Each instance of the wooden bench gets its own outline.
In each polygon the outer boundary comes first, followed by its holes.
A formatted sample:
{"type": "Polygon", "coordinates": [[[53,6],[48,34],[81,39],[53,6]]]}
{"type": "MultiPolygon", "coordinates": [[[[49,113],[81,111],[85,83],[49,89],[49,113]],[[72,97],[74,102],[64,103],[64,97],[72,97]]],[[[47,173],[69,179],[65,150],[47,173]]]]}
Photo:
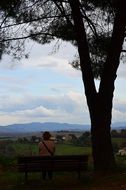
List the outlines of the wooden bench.
{"type": "Polygon", "coordinates": [[[27,182],[28,177],[28,173],[33,172],[41,172],[45,170],[50,170],[54,172],[61,171],[67,172],[71,172],[75,171],[78,173],[78,177],[79,179],[82,171],[86,171],[88,167],[88,155],[56,155],[54,156],[44,156],[46,157],[38,156],[21,156],[17,157],[17,168],[19,172],[21,172],[25,173],[25,182],[27,182]]]}

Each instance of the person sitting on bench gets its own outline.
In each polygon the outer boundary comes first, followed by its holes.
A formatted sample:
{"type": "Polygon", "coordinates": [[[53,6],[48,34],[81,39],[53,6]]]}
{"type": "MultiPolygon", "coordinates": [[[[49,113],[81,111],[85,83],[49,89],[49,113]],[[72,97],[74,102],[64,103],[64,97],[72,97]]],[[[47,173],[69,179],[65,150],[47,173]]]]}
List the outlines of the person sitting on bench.
{"type": "MultiPolygon", "coordinates": [[[[44,131],[42,138],[44,139],[40,142],[39,143],[38,145],[39,149],[39,155],[42,156],[53,156],[55,152],[55,144],[53,140],[51,140],[51,135],[47,130],[45,133],[44,131]]],[[[47,176],[48,176],[48,177],[51,181],[52,177],[52,171],[43,171],[42,173],[44,181],[45,180],[47,176]]]]}

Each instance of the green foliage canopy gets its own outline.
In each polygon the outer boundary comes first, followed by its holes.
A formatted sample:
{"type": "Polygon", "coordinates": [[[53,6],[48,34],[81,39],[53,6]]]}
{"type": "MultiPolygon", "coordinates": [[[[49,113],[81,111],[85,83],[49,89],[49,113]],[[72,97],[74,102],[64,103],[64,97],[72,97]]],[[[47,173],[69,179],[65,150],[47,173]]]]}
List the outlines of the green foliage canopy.
{"type": "MultiPolygon", "coordinates": [[[[25,43],[27,40],[29,38],[41,44],[49,43],[55,39],[61,39],[66,41],[70,41],[73,45],[77,46],[75,38],[74,26],[71,14],[71,8],[68,0],[26,0],[22,1],[14,0],[7,0],[6,3],[4,1],[0,2],[0,58],[4,53],[13,55],[13,57],[19,59],[24,56],[26,57],[28,56],[25,51],[25,43]]],[[[106,59],[112,32],[113,20],[116,10],[115,8],[116,0],[80,0],[80,8],[86,30],[92,65],[92,69],[95,77],[98,78],[101,76],[103,66],[106,59]]],[[[78,59],[72,62],[73,67],[80,68],[78,59]]]]}

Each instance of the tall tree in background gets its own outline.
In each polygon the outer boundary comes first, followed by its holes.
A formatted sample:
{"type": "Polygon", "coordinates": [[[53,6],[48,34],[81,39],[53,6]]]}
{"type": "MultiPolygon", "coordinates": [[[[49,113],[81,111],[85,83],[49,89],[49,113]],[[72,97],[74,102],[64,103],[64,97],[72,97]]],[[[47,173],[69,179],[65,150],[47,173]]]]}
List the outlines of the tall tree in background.
{"type": "Polygon", "coordinates": [[[0,39],[1,57],[3,53],[13,53],[13,56],[18,57],[18,53],[20,53],[19,58],[23,53],[25,40],[29,38],[41,44],[48,43],[56,38],[69,41],[73,44],[78,47],[79,59],[79,64],[78,61],[73,62],[73,66],[81,68],[85,92],[90,115],[91,123],[92,147],[94,163],[94,168],[97,170],[107,170],[113,168],[115,165],[115,161],[112,147],[110,131],[111,130],[112,108],[114,89],[114,84],[118,67],[120,62],[120,56],[125,36],[126,19],[125,4],[125,0],[80,0],[28,0],[26,1],[8,0],[8,4],[0,2],[0,18],[1,22],[0,27],[0,39]],[[95,77],[99,78],[100,83],[98,91],[96,89],[94,79],[95,77]]]}

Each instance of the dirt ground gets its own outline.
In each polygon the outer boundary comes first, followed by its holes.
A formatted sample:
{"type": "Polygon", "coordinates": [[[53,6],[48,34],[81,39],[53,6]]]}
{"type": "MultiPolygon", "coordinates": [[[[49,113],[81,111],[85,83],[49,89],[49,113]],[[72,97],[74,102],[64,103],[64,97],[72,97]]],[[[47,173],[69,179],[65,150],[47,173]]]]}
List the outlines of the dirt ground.
{"type": "Polygon", "coordinates": [[[92,184],[90,185],[89,190],[126,190],[126,173],[124,172],[120,172],[118,173],[114,173],[109,175],[103,176],[105,175],[101,176],[103,175],[97,175],[92,178],[92,184]]]}
{"type": "Polygon", "coordinates": [[[2,181],[2,172],[0,178],[1,178],[0,183],[0,189],[3,190],[126,190],[126,174],[123,170],[123,172],[118,172],[105,175],[104,174],[88,173],[88,175],[83,176],[82,174],[81,179],[77,179],[77,175],[74,175],[72,176],[69,174],[56,175],[52,181],[46,180],[48,181],[41,181],[40,178],[37,177],[36,179],[29,179],[29,180],[28,184],[25,184],[23,178],[23,176],[18,182],[16,178],[13,181],[10,174],[10,178],[9,182],[5,175],[2,181]]]}

